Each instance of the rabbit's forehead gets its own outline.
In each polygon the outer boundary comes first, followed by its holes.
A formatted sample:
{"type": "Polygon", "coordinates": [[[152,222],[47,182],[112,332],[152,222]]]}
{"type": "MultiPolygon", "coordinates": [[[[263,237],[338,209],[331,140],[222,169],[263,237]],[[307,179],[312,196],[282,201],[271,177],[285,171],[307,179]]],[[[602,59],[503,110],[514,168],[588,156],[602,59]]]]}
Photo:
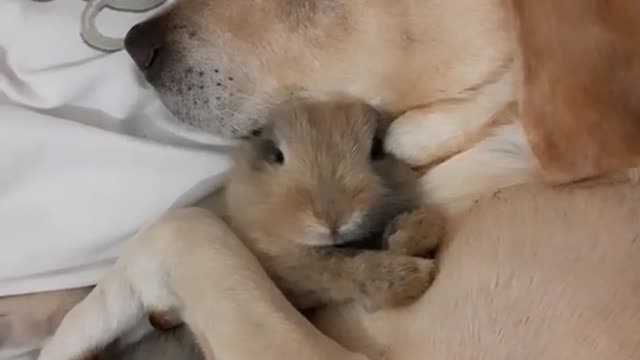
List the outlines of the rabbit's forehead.
{"type": "Polygon", "coordinates": [[[305,114],[301,116],[289,117],[275,123],[275,128],[273,133],[275,140],[279,140],[298,144],[302,146],[318,146],[324,144],[330,144],[337,147],[348,146],[357,143],[365,142],[374,135],[376,128],[375,121],[366,117],[364,114],[356,113],[346,113],[343,111],[330,111],[320,116],[316,114],[305,114]]]}
{"type": "Polygon", "coordinates": [[[322,101],[292,100],[274,108],[269,114],[268,123],[276,140],[294,143],[303,140],[310,140],[314,142],[335,142],[339,140],[343,142],[352,142],[370,138],[377,127],[377,118],[374,111],[363,103],[344,99],[332,101],[322,101]]]}
{"type": "Polygon", "coordinates": [[[285,134],[280,134],[276,133],[273,139],[283,150],[291,155],[309,156],[316,157],[321,155],[335,157],[334,160],[338,160],[344,156],[351,156],[367,151],[373,132],[363,128],[362,131],[353,131],[341,127],[335,128],[324,126],[310,128],[309,131],[297,132],[288,132],[285,134]]]}

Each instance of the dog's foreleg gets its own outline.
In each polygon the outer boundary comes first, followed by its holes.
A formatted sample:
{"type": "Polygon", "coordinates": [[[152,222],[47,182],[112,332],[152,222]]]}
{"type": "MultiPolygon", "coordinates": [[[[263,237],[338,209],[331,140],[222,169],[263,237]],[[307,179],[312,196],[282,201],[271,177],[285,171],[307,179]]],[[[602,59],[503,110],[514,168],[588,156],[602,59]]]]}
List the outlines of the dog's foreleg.
{"type": "Polygon", "coordinates": [[[475,141],[481,138],[482,132],[503,109],[513,101],[513,72],[509,63],[495,73],[495,78],[491,78],[484,84],[475,89],[467,90],[471,95],[461,94],[461,99],[446,100],[441,103],[409,111],[392,122],[385,141],[385,146],[388,151],[414,166],[424,166],[456,153],[475,141]]]}
{"type": "Polygon", "coordinates": [[[55,346],[45,346],[38,359],[45,360],[66,360],[86,358],[98,352],[132,328],[143,319],[144,311],[142,304],[137,298],[131,287],[124,278],[117,273],[112,273],[107,276],[88,296],[68,313],[50,341],[55,346]]]}
{"type": "Polygon", "coordinates": [[[161,252],[168,252],[162,245],[166,246],[167,238],[175,236],[162,221],[140,231],[126,246],[121,257],[86,298],[72,309],[64,318],[51,339],[44,347],[39,356],[39,360],[72,360],[85,358],[99,352],[114,341],[126,335],[155,311],[169,311],[175,309],[176,299],[168,288],[166,282],[167,274],[161,262],[161,252]],[[154,247],[149,244],[160,243],[154,247]]]}

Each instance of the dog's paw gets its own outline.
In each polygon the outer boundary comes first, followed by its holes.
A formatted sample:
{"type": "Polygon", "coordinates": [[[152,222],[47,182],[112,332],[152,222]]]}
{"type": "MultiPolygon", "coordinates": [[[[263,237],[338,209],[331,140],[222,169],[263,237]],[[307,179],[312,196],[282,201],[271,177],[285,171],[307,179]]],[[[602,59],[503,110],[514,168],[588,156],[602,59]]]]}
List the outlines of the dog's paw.
{"type": "Polygon", "coordinates": [[[431,257],[432,253],[437,249],[445,233],[445,220],[442,214],[432,209],[424,208],[402,214],[396,217],[387,227],[383,236],[383,244],[386,249],[400,255],[418,256],[431,257]]]}
{"type": "Polygon", "coordinates": [[[162,309],[152,310],[148,311],[149,323],[157,330],[164,331],[174,329],[182,324],[182,320],[177,308],[170,308],[168,309],[162,309]]]}
{"type": "Polygon", "coordinates": [[[403,256],[394,257],[394,258],[382,267],[377,269],[368,282],[362,286],[361,303],[365,310],[371,312],[384,308],[401,306],[409,304],[422,296],[432,283],[436,272],[435,262],[433,260],[414,257],[403,256]]]}
{"type": "Polygon", "coordinates": [[[446,157],[458,150],[459,137],[460,131],[452,125],[450,117],[454,115],[441,112],[434,112],[421,109],[408,112],[391,123],[385,139],[385,150],[413,166],[426,166],[446,157]]]}

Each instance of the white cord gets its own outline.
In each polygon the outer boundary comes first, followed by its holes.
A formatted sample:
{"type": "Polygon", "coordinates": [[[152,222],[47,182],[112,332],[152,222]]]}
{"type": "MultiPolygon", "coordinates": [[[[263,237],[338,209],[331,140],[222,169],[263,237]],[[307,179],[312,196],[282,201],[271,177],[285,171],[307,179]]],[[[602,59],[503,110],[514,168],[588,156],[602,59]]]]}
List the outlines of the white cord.
{"type": "Polygon", "coordinates": [[[168,0],[87,0],[87,4],[82,14],[81,21],[81,35],[84,41],[90,46],[102,51],[109,52],[117,51],[124,48],[124,40],[121,38],[116,38],[103,35],[97,28],[95,20],[100,11],[107,7],[113,10],[131,12],[140,12],[149,11],[158,7],[168,0]]]}

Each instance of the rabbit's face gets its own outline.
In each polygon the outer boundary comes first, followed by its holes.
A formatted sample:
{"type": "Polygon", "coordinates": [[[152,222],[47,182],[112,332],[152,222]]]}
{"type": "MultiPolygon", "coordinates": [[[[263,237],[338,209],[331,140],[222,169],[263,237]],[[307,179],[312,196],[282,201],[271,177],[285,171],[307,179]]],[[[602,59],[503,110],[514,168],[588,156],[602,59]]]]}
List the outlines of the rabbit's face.
{"type": "Polygon", "coordinates": [[[354,102],[315,102],[293,101],[274,110],[268,118],[269,126],[253,136],[238,148],[235,165],[231,172],[227,189],[227,203],[232,221],[248,237],[300,243],[315,246],[338,245],[373,237],[381,232],[392,217],[415,206],[416,176],[408,166],[385,152],[382,145],[386,123],[378,113],[370,107],[354,102]]]}

